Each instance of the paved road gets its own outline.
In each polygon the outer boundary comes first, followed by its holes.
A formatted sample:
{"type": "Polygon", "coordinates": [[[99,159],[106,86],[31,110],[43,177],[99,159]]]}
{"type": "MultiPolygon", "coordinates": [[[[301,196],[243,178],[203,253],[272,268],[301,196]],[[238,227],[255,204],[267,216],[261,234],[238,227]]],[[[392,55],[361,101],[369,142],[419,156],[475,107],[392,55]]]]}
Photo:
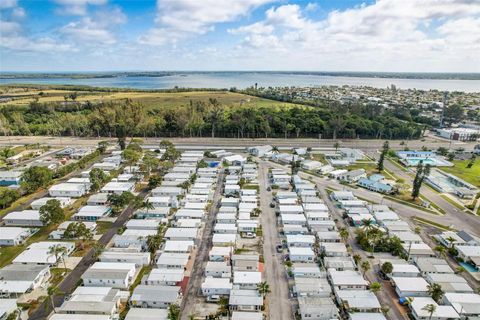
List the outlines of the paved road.
{"type": "MultiPolygon", "coordinates": [[[[93,249],[90,249],[87,253],[77,265],[58,286],[59,291],[63,294],[54,296],[55,307],[59,307],[63,303],[65,296],[72,293],[76,288],[83,274],[96,260],[93,249]]],[[[112,225],[112,226],[97,242],[104,247],[107,245],[120,228],[122,228],[132,215],[134,211],[134,207],[129,206],[120,214],[112,225]]],[[[46,319],[52,310],[50,303],[46,304],[41,304],[29,317],[30,320],[37,320],[46,319]]],[[[142,197],[145,197],[149,191],[145,189],[138,194],[142,197]]]]}
{"type": "Polygon", "coordinates": [[[195,309],[195,301],[199,293],[204,275],[205,266],[208,260],[208,254],[212,244],[213,228],[216,215],[218,212],[218,206],[221,199],[223,187],[224,174],[220,173],[218,179],[216,189],[215,191],[211,208],[207,216],[203,230],[202,237],[198,246],[197,250],[188,285],[181,304],[181,320],[187,320],[190,315],[194,313],[195,309]]]}
{"type": "MultiPolygon", "coordinates": [[[[146,144],[157,145],[163,139],[167,139],[171,141],[179,148],[227,149],[231,150],[236,149],[243,149],[248,146],[252,146],[266,144],[275,145],[282,148],[304,147],[323,148],[331,148],[336,141],[340,142],[342,147],[358,148],[364,150],[376,150],[382,147],[384,140],[346,139],[334,141],[330,139],[307,139],[303,138],[295,139],[243,139],[221,138],[170,138],[142,138],[146,144]]],[[[69,146],[96,146],[98,142],[106,140],[116,143],[116,139],[105,137],[98,138],[70,137],[32,136],[20,136],[10,137],[0,136],[0,146],[24,145],[25,144],[37,143],[60,147],[69,146]]],[[[466,150],[473,150],[476,142],[462,142],[456,141],[451,143],[448,141],[434,137],[426,137],[422,140],[411,140],[406,142],[410,149],[421,149],[422,146],[428,146],[434,150],[441,146],[456,148],[462,147],[466,150]]],[[[401,145],[401,140],[391,140],[389,146],[393,149],[404,149],[406,145],[401,145]]]]}
{"type": "Polygon", "coordinates": [[[264,160],[259,162],[260,207],[262,212],[261,217],[261,221],[263,233],[263,248],[265,276],[265,280],[270,286],[271,292],[268,296],[268,303],[269,319],[274,320],[286,320],[293,319],[292,308],[292,304],[289,298],[289,294],[288,281],[285,268],[282,261],[282,255],[276,253],[276,245],[281,243],[278,234],[276,223],[276,216],[274,210],[268,206],[272,199],[271,193],[266,190],[267,183],[268,165],[264,160]]]}

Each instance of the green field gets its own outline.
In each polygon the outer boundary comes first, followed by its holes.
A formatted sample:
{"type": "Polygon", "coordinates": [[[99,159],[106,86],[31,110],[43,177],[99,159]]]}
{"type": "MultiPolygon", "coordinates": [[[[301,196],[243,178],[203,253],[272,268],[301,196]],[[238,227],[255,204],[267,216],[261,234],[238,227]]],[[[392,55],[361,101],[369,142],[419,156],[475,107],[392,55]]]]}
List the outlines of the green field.
{"type": "Polygon", "coordinates": [[[44,90],[33,88],[9,88],[5,86],[0,86],[0,97],[5,96],[14,97],[13,100],[0,103],[0,106],[5,105],[11,105],[24,106],[37,99],[40,103],[59,102],[65,101],[63,97],[76,91],[77,95],[76,101],[89,101],[93,102],[108,101],[117,101],[127,99],[142,103],[147,107],[152,107],[161,106],[166,108],[170,107],[187,106],[192,101],[202,101],[206,103],[212,98],[218,100],[221,105],[230,106],[251,106],[266,107],[283,106],[288,107],[301,105],[271,100],[228,91],[201,91],[179,92],[158,92],[136,91],[117,91],[113,92],[99,91],[80,91],[49,89],[44,90]]]}
{"type": "Polygon", "coordinates": [[[468,164],[470,160],[454,160],[453,163],[456,164],[452,167],[441,167],[440,169],[446,172],[454,175],[476,186],[480,187],[480,160],[477,160],[471,168],[467,168],[467,164],[468,164]]]}

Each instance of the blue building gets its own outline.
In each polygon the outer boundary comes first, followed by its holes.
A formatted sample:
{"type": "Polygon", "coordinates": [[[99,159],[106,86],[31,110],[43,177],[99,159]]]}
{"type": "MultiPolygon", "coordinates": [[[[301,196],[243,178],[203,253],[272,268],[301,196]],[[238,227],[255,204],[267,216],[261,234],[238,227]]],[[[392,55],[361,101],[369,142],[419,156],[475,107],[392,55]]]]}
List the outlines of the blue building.
{"type": "Polygon", "coordinates": [[[6,186],[19,185],[20,183],[23,172],[19,171],[0,171],[0,186],[6,186]]]}
{"type": "MultiPolygon", "coordinates": [[[[358,185],[369,190],[380,193],[386,194],[390,194],[394,192],[394,188],[391,185],[383,183],[378,180],[373,180],[369,178],[362,178],[358,181],[358,185]]],[[[378,177],[373,177],[376,178],[378,177]]]]}

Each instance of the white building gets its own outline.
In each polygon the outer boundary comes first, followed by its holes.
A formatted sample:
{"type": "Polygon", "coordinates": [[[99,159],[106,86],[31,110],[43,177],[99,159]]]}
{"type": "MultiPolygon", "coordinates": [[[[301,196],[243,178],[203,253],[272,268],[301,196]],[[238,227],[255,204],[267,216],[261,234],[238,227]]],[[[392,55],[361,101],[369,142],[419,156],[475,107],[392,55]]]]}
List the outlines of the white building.
{"type": "Polygon", "coordinates": [[[86,194],[88,191],[85,185],[80,183],[59,183],[49,188],[49,195],[52,197],[70,197],[77,198],[82,196],[86,194]]]}
{"type": "Polygon", "coordinates": [[[95,262],[81,277],[83,281],[83,285],[89,287],[110,287],[122,289],[128,289],[135,279],[136,269],[136,265],[133,263],[111,262],[95,262]]]}
{"type": "Polygon", "coordinates": [[[27,238],[32,234],[33,230],[27,229],[29,228],[13,227],[0,227],[0,246],[16,246],[21,244],[24,243],[27,238]]]}

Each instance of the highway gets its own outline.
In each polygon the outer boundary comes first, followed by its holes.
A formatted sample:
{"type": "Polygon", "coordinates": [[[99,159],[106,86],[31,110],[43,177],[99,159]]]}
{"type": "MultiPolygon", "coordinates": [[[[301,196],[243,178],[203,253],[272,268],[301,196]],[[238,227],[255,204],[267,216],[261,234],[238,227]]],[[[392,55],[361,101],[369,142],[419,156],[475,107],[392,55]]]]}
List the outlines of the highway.
{"type": "MultiPolygon", "coordinates": [[[[191,138],[142,138],[145,144],[158,145],[161,140],[168,139],[180,149],[216,149],[243,150],[245,147],[266,144],[277,146],[281,148],[306,147],[319,148],[331,148],[335,142],[339,142],[341,147],[357,148],[367,151],[381,149],[385,140],[363,139],[344,139],[340,140],[322,139],[293,138],[287,139],[244,139],[222,138],[201,138],[197,137],[191,138]]],[[[108,141],[116,143],[117,139],[106,137],[93,138],[83,137],[33,136],[0,136],[0,146],[9,146],[22,145],[36,143],[58,147],[75,146],[91,147],[97,145],[99,141],[108,141]]],[[[463,148],[466,150],[473,150],[476,142],[469,142],[449,141],[432,136],[428,136],[420,140],[413,140],[405,141],[404,145],[401,140],[389,140],[390,148],[398,150],[407,147],[411,149],[421,149],[424,145],[431,149],[436,149],[441,146],[448,148],[463,148]]]]}

